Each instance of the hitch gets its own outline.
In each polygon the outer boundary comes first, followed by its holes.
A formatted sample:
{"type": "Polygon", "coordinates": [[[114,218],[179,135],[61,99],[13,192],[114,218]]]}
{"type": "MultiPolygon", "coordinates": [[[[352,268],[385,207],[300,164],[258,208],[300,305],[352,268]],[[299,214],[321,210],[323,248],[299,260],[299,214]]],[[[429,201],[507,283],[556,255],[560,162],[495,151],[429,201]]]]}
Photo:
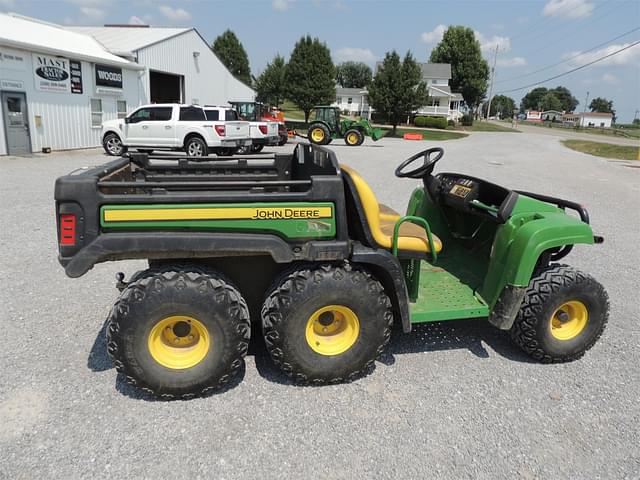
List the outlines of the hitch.
{"type": "Polygon", "coordinates": [[[125,274],[122,272],[117,272],[115,276],[116,278],[116,288],[121,292],[128,286],[129,282],[124,282],[125,274]]]}

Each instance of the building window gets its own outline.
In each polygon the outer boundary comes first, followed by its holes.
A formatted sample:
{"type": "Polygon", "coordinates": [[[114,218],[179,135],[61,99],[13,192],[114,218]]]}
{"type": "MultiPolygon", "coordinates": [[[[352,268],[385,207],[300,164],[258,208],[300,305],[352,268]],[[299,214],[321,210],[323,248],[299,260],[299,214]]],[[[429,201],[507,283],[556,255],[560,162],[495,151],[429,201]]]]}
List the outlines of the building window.
{"type": "Polygon", "coordinates": [[[352,104],[352,97],[348,97],[348,102],[346,103],[351,104],[352,104]]]}
{"type": "Polygon", "coordinates": [[[337,97],[336,102],[337,104],[341,104],[342,102],[342,97],[337,97]]]}
{"type": "Polygon", "coordinates": [[[127,106],[126,101],[122,100],[118,100],[117,103],[117,119],[121,119],[125,117],[127,112],[127,106]]]}
{"type": "Polygon", "coordinates": [[[103,114],[102,107],[102,99],[90,99],[91,117],[91,123],[92,127],[101,127],[102,123],[103,114]]]}

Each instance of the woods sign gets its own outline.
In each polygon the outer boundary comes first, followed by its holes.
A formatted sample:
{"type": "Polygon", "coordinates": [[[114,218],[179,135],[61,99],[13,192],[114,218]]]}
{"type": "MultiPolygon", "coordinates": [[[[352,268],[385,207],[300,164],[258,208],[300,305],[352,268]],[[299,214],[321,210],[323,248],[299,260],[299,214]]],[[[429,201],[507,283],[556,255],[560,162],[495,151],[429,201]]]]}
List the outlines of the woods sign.
{"type": "Polygon", "coordinates": [[[43,91],[67,93],[70,91],[70,84],[69,61],[67,58],[54,57],[33,53],[33,64],[35,84],[36,89],[43,91]]]}
{"type": "Polygon", "coordinates": [[[103,65],[95,65],[96,82],[96,86],[100,86],[105,87],[121,89],[123,88],[123,78],[122,69],[103,65]]]}

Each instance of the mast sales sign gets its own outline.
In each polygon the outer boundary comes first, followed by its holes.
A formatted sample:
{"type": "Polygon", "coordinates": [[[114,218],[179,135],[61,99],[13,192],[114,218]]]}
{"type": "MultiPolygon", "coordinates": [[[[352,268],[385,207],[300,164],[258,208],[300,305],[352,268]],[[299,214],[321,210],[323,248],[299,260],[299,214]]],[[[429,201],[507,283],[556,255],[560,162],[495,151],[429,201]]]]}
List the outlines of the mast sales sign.
{"type": "Polygon", "coordinates": [[[70,92],[70,83],[69,60],[65,58],[49,56],[33,53],[33,64],[35,83],[36,89],[42,91],[66,93],[70,92]]]}

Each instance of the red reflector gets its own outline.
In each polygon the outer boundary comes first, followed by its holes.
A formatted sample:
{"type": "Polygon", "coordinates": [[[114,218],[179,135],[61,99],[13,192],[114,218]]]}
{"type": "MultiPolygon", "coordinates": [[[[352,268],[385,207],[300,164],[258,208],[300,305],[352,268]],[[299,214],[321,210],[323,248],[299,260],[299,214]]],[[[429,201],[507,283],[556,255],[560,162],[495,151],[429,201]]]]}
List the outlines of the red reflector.
{"type": "Polygon", "coordinates": [[[268,129],[267,125],[259,125],[259,129],[260,131],[263,135],[267,135],[268,131],[268,129]]]}
{"type": "Polygon", "coordinates": [[[75,245],[76,241],[76,216],[73,214],[60,214],[60,245],[75,245]]]}
{"type": "Polygon", "coordinates": [[[218,135],[224,137],[226,134],[226,129],[225,125],[215,125],[214,128],[218,135]]]}

